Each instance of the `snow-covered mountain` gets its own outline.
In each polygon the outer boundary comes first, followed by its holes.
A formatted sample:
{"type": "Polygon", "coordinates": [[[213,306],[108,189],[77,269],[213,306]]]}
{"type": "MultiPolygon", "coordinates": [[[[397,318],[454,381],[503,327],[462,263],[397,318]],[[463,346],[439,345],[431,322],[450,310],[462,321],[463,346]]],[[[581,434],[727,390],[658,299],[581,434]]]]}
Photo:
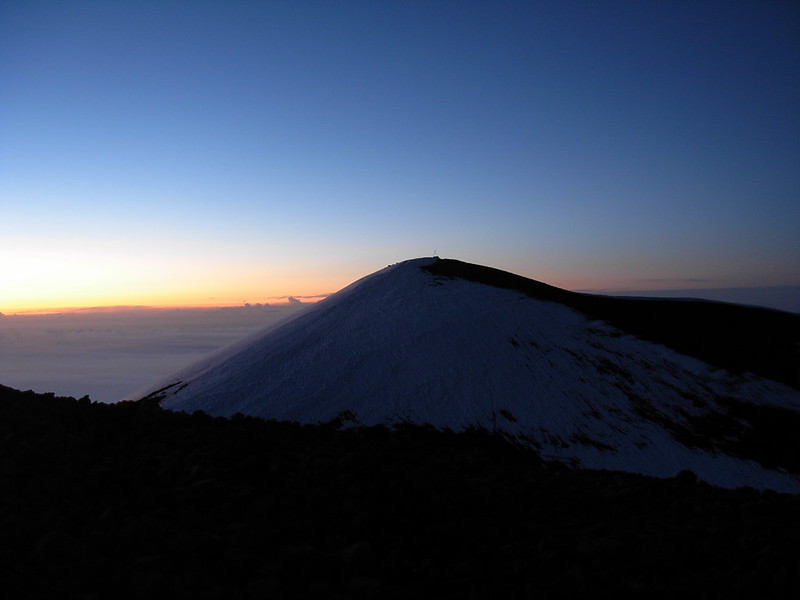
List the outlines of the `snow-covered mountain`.
{"type": "Polygon", "coordinates": [[[800,494],[800,464],[797,455],[787,450],[800,434],[800,395],[796,379],[799,316],[786,313],[716,303],[615,299],[573,293],[500,271],[456,261],[424,258],[397,263],[363,278],[286,321],[231,346],[128,398],[157,397],[166,409],[230,416],[238,412],[265,418],[313,423],[344,417],[365,425],[409,421],[456,429],[477,426],[500,430],[522,443],[538,448],[542,456],[579,466],[627,471],[666,477],[688,469],[707,482],[726,487],[752,486],[800,494]]]}

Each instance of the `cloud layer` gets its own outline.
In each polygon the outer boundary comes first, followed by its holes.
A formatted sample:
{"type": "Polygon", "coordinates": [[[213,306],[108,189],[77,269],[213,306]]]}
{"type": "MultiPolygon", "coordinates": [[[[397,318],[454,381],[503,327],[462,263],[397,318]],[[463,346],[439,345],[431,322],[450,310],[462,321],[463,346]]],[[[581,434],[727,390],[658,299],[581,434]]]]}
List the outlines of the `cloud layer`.
{"type": "Polygon", "coordinates": [[[302,304],[202,309],[124,309],[43,315],[0,316],[0,383],[16,388],[79,397],[89,395],[94,401],[113,402],[219,348],[236,341],[255,331],[273,324],[303,308],[302,304]]]}

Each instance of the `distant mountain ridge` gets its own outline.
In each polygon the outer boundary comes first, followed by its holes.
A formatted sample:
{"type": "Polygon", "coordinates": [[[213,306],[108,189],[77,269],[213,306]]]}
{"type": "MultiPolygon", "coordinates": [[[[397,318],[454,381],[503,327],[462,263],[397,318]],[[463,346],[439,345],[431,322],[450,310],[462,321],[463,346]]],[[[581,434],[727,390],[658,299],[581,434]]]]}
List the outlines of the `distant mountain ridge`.
{"type": "Polygon", "coordinates": [[[796,369],[800,318],[789,313],[720,303],[624,299],[574,293],[495,269],[448,259],[422,258],[392,265],[365,277],[283,323],[231,346],[130,397],[159,399],[165,409],[228,416],[239,413],[273,419],[315,423],[341,417],[364,425],[412,422],[456,429],[478,426],[496,430],[539,451],[543,457],[581,466],[668,477],[688,468],[710,483],[727,487],[748,486],[800,493],[797,432],[800,428],[800,398],[796,369]]]}

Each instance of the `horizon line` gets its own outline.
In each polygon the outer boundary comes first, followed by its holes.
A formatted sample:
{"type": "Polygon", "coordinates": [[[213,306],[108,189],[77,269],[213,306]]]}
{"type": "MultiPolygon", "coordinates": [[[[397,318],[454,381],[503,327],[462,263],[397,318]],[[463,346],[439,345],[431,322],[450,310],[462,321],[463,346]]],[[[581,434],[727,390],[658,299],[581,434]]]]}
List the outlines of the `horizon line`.
{"type": "MultiPolygon", "coordinates": [[[[279,302],[259,301],[249,302],[245,300],[236,304],[228,302],[214,303],[214,302],[150,304],[105,304],[54,306],[46,306],[34,308],[23,308],[17,307],[0,311],[0,316],[22,316],[110,312],[158,310],[177,310],[242,309],[264,307],[284,307],[299,304],[313,304],[332,295],[333,293],[305,295],[284,295],[267,297],[266,300],[283,300],[279,302]]],[[[691,293],[704,293],[763,290],[800,290],[800,284],[790,284],[788,285],[691,288],[665,288],[657,289],[627,288],[574,288],[569,290],[578,293],[609,295],[676,293],[682,292],[691,293]]]]}
{"type": "Polygon", "coordinates": [[[570,290],[575,292],[584,293],[612,294],[625,293],[647,293],[670,292],[679,292],[684,291],[688,292],[733,291],[767,290],[790,289],[800,288],[800,284],[785,284],[781,285],[743,286],[711,287],[678,287],[646,289],[639,287],[628,287],[622,288],[618,287],[606,288],[585,288],[570,290]]]}
{"type": "Polygon", "coordinates": [[[238,304],[228,303],[221,303],[217,304],[209,303],[161,304],[119,304],[74,306],[51,306],[35,308],[23,308],[0,310],[0,316],[20,316],[49,315],[73,313],[86,313],[159,310],[200,310],[223,309],[244,309],[264,307],[285,307],[303,304],[314,304],[332,294],[318,294],[316,295],[295,295],[270,297],[269,299],[286,300],[282,302],[252,302],[244,301],[238,304]]]}

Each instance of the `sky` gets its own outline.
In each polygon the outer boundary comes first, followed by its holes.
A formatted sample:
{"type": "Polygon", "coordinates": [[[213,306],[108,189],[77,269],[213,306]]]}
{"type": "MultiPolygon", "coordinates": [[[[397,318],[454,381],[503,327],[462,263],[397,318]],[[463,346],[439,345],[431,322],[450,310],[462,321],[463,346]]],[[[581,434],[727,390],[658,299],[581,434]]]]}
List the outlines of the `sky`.
{"type": "Polygon", "coordinates": [[[489,265],[569,289],[638,290],[800,286],[800,4],[793,1],[490,1],[90,1],[6,0],[0,6],[0,308],[5,314],[58,307],[238,305],[320,297],[393,262],[433,254],[489,265]]]}

